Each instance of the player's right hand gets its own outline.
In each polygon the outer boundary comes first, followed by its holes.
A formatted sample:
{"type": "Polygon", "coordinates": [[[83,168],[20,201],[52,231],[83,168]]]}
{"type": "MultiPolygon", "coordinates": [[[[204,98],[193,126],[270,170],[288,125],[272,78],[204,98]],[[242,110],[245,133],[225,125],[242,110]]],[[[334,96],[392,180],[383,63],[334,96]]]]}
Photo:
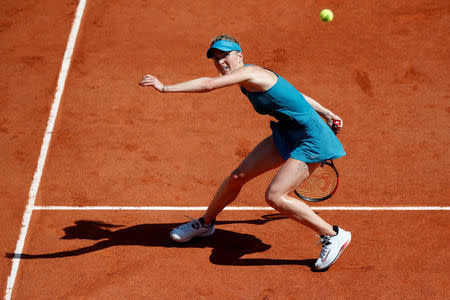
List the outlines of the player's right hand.
{"type": "Polygon", "coordinates": [[[164,86],[156,77],[149,74],[146,74],[139,83],[140,86],[144,86],[144,87],[148,86],[152,86],[157,90],[160,92],[162,92],[163,86],[164,86]]]}

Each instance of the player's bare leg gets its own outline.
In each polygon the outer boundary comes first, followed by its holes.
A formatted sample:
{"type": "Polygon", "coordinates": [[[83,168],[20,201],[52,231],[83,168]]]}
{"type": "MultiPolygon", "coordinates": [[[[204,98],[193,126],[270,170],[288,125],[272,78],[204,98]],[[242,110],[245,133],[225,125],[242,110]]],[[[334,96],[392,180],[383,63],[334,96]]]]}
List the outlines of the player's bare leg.
{"type": "Polygon", "coordinates": [[[314,268],[317,270],[323,270],[329,268],[338,258],[350,243],[351,237],[351,233],[337,226],[332,226],[326,222],[320,217],[305,203],[288,195],[307,178],[319,164],[309,164],[295,159],[290,158],[286,162],[280,169],[274,178],[266,191],[266,201],[273,207],[280,212],[309,227],[316,231],[320,236],[320,240],[322,247],[319,257],[315,263],[314,268]]]}
{"type": "Polygon", "coordinates": [[[219,188],[203,217],[205,224],[210,224],[221,211],[236,198],[244,184],[257,176],[282,165],[285,161],[281,156],[276,148],[275,143],[272,136],[269,136],[258,144],[232,173],[227,177],[219,188]]]}
{"type": "Polygon", "coordinates": [[[215,230],[215,226],[211,224],[214,219],[223,209],[227,205],[232,202],[236,198],[244,184],[258,175],[282,165],[284,161],[277,150],[272,135],[258,144],[255,148],[241,163],[238,168],[233,171],[223,182],[202,218],[186,223],[172,230],[170,236],[174,241],[181,242],[186,242],[195,237],[201,236],[204,237],[212,235],[215,230]]]}
{"type": "Polygon", "coordinates": [[[309,164],[295,159],[289,158],[284,164],[273,179],[266,192],[266,199],[267,203],[278,211],[300,223],[301,223],[309,227],[315,231],[320,235],[335,235],[335,232],[332,226],[326,222],[318,215],[305,203],[288,195],[305,180],[308,178],[311,173],[320,163],[309,164]]]}

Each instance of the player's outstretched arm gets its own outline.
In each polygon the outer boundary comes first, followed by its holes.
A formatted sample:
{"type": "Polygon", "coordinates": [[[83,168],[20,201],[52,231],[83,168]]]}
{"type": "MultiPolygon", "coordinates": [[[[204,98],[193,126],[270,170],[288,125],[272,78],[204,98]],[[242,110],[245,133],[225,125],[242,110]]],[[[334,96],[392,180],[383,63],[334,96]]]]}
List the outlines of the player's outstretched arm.
{"type": "Polygon", "coordinates": [[[154,87],[158,91],[163,93],[170,92],[195,92],[199,93],[208,91],[207,85],[210,78],[199,78],[192,80],[172,85],[168,86],[161,83],[157,77],[148,74],[144,76],[144,77],[138,85],[146,87],[150,86],[154,87]],[[170,91],[169,89],[170,86],[170,91]]]}
{"type": "Polygon", "coordinates": [[[180,83],[170,85],[166,85],[162,84],[160,80],[152,75],[148,74],[144,76],[139,84],[141,86],[153,86],[157,90],[163,93],[174,92],[188,92],[199,93],[208,92],[212,90],[248,81],[252,78],[253,72],[248,68],[243,68],[230,74],[218,77],[211,78],[209,77],[203,77],[188,81],[180,83]]]}

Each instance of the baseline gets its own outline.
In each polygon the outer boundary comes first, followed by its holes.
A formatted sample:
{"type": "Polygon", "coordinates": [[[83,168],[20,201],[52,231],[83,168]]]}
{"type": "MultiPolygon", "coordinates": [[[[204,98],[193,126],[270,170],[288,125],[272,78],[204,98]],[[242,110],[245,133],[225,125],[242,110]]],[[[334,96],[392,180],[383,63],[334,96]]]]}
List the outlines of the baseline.
{"type": "MultiPolygon", "coordinates": [[[[127,210],[162,211],[202,211],[208,208],[205,206],[194,206],[190,207],[182,206],[34,206],[32,210],[127,210]]],[[[351,211],[443,211],[450,210],[450,206],[392,206],[394,207],[384,206],[377,207],[369,206],[332,206],[328,207],[324,206],[312,206],[312,210],[327,210],[334,211],[338,210],[351,211]]],[[[240,211],[275,210],[271,207],[252,207],[244,206],[240,207],[236,206],[225,207],[225,210],[240,211]]]]}

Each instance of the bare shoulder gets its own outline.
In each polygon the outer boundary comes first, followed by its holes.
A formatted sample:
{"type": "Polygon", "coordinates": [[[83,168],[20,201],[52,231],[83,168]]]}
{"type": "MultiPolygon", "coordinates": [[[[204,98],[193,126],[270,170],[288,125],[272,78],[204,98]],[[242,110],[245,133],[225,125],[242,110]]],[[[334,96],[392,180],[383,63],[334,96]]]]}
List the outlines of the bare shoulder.
{"type": "Polygon", "coordinates": [[[240,69],[247,74],[248,78],[249,78],[247,82],[241,85],[245,87],[249,91],[254,92],[265,91],[275,84],[277,80],[276,74],[271,71],[256,65],[248,65],[240,69]]]}
{"type": "Polygon", "coordinates": [[[251,64],[249,65],[247,65],[241,68],[243,71],[257,74],[260,73],[269,72],[271,72],[257,65],[251,64]]]}
{"type": "Polygon", "coordinates": [[[261,68],[255,65],[246,65],[238,69],[233,71],[233,73],[238,73],[251,75],[257,72],[258,72],[259,68],[260,70],[261,68]]]}

